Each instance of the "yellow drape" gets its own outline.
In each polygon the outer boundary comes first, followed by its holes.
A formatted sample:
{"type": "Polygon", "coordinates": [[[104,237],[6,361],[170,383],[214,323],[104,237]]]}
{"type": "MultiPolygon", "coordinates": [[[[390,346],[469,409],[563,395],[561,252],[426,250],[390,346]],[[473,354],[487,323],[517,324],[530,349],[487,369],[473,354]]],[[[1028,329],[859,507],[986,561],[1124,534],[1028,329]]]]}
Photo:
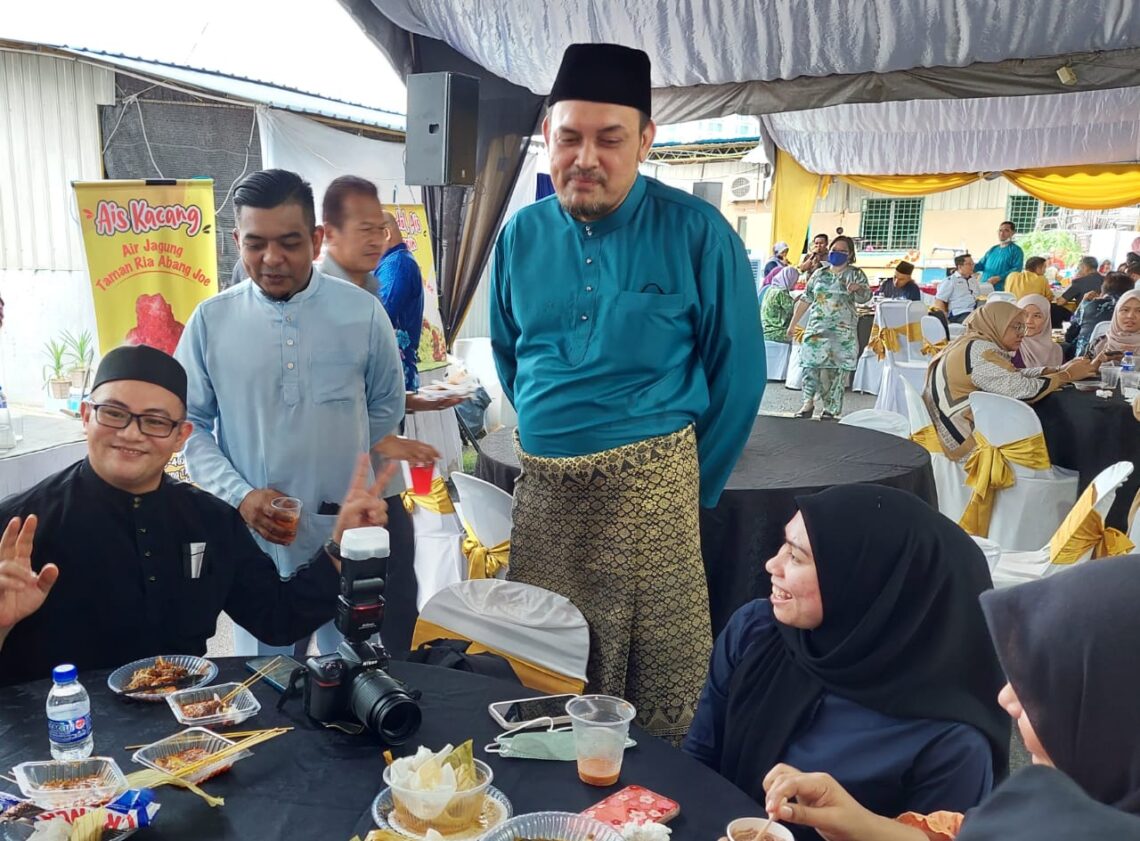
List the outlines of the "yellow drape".
{"type": "Polygon", "coordinates": [[[821,176],[807,171],[784,150],[778,148],[773,191],[773,209],[772,244],[782,241],[789,244],[794,264],[806,237],[821,184],[821,176]]]}
{"type": "Polygon", "coordinates": [[[844,181],[870,191],[894,196],[915,197],[962,187],[979,180],[982,176],[977,173],[950,173],[946,174],[912,175],[847,175],[841,176],[844,181]]]}
{"type": "Polygon", "coordinates": [[[467,649],[468,654],[492,653],[502,657],[508,661],[519,680],[524,686],[552,694],[581,693],[586,686],[583,681],[554,671],[473,640],[468,636],[420,618],[415,625],[412,643],[413,650],[425,643],[438,639],[452,639],[466,641],[472,644],[467,649]]]}
{"type": "Polygon", "coordinates": [[[1010,170],[1004,172],[1005,177],[1030,195],[1047,202],[1070,209],[1109,209],[1140,204],[1140,164],[1098,164],[1034,169],[1010,170]]]}
{"type": "Polygon", "coordinates": [[[499,571],[509,566],[510,543],[509,539],[489,548],[484,546],[478,539],[470,526],[464,523],[467,535],[462,544],[462,550],[469,563],[468,578],[473,579],[493,578],[499,571]]]}
{"type": "Polygon", "coordinates": [[[1010,463],[1038,470],[1050,469],[1051,465],[1044,435],[1038,434],[997,447],[993,446],[981,433],[975,430],[974,435],[976,446],[967,459],[965,469],[967,475],[966,484],[974,490],[958,525],[970,534],[979,537],[987,537],[997,492],[1015,484],[1015,476],[1010,463]]]}
{"type": "Polygon", "coordinates": [[[940,352],[947,347],[949,341],[944,339],[934,343],[930,342],[923,338],[921,353],[925,356],[933,356],[940,352]]]}
{"type": "Polygon", "coordinates": [[[909,342],[915,342],[923,340],[920,322],[910,322],[903,328],[880,327],[876,324],[872,326],[871,335],[867,345],[881,361],[888,349],[893,353],[899,353],[901,349],[901,341],[905,338],[909,342]]]}
{"type": "Polygon", "coordinates": [[[918,444],[931,453],[943,454],[944,452],[936,431],[932,423],[911,434],[911,439],[914,443],[918,444]]]}
{"type": "Polygon", "coordinates": [[[411,490],[404,491],[401,495],[405,510],[411,515],[417,506],[436,513],[447,514],[455,513],[455,509],[448,492],[444,480],[438,476],[433,479],[430,493],[426,495],[417,495],[411,490]]]}
{"type": "Polygon", "coordinates": [[[1090,484],[1052,537],[1050,544],[1050,560],[1051,564],[1066,565],[1074,563],[1091,548],[1095,558],[1127,554],[1135,547],[1132,541],[1119,530],[1106,527],[1102,517],[1094,508],[1096,500],[1096,487],[1090,484]]]}

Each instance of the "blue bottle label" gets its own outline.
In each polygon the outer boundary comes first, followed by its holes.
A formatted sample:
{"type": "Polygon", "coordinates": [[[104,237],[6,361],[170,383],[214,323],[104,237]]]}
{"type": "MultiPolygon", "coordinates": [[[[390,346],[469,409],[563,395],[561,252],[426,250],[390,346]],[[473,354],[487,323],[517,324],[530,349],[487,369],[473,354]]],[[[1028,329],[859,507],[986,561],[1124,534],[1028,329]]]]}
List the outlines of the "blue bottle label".
{"type": "Polygon", "coordinates": [[[58,744],[70,744],[80,742],[87,738],[91,733],[91,719],[90,714],[73,719],[65,719],[61,720],[49,719],[49,738],[51,742],[58,744]]]}

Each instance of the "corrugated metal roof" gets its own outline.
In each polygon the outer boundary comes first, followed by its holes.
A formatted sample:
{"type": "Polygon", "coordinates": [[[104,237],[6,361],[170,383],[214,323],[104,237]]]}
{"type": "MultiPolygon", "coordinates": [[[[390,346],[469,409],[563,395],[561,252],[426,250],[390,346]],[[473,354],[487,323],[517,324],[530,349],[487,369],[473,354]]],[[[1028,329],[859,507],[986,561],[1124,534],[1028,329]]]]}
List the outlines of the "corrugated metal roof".
{"type": "Polygon", "coordinates": [[[294,112],[310,114],[404,133],[406,124],[405,115],[254,80],[185,66],[141,59],[123,55],[89,50],[63,47],[60,51],[111,65],[148,76],[207,91],[211,91],[245,102],[265,105],[294,112]]]}

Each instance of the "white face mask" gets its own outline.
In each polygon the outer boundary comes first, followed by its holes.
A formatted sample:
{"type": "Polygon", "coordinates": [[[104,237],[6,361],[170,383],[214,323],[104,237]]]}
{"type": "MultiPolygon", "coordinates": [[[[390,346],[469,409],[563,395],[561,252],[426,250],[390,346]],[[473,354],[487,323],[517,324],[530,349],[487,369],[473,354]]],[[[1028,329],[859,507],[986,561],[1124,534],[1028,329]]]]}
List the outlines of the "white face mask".
{"type": "MultiPolygon", "coordinates": [[[[555,728],[552,719],[544,717],[507,731],[495,737],[494,742],[484,747],[484,752],[508,758],[535,759],[561,761],[575,761],[577,757],[572,727],[555,728]],[[545,730],[527,730],[537,721],[550,721],[550,727],[545,730]]],[[[636,742],[627,738],[625,749],[635,746],[636,742]]]]}

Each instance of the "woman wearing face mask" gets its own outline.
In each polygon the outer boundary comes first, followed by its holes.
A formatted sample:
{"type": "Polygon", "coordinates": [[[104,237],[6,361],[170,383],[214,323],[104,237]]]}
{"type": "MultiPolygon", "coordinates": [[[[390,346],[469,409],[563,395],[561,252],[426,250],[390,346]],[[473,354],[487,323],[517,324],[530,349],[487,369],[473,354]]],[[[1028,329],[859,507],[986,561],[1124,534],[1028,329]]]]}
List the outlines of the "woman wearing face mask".
{"type": "MultiPolygon", "coordinates": [[[[1140,556],[1101,559],[1031,583],[981,594],[981,602],[994,644],[1008,680],[997,699],[1016,724],[1034,764],[1053,767],[1067,775],[1089,798],[1123,812],[1140,816],[1140,706],[1135,703],[1138,686],[1135,662],[1136,639],[1140,639],[1140,556]]],[[[767,807],[777,818],[811,826],[827,841],[922,841],[954,838],[961,829],[963,838],[1014,838],[982,833],[984,826],[998,826],[1007,788],[1017,791],[1027,786],[1053,788],[1066,797],[1065,788],[1039,774],[1026,784],[1016,778],[993,794],[993,801],[978,809],[978,828],[971,826],[976,814],[907,815],[891,820],[866,808],[827,773],[804,774],[793,767],[774,767],[765,781],[767,807]]],[[[1076,837],[1112,840],[1140,837],[1085,834],[1076,837]]],[[[1073,837],[1046,831],[1037,839],[1073,837]]],[[[1049,804],[1040,802],[1037,809],[1049,809],[1049,804]]]]}
{"type": "Polygon", "coordinates": [[[1140,354],[1140,291],[1130,290],[1120,295],[1113,309],[1109,331],[1090,349],[1094,354],[1103,351],[1111,353],[1131,352],[1135,355],[1140,354]]]}
{"type": "Polygon", "coordinates": [[[1019,348],[1010,361],[1017,369],[1032,368],[1059,367],[1063,362],[1063,352],[1061,346],[1053,341],[1050,329],[1050,303],[1044,296],[1037,294],[1029,294],[1020,298],[1016,305],[1026,313],[1026,331],[1019,348]]]}
{"type": "Polygon", "coordinates": [[[806,310],[808,315],[801,348],[804,402],[796,417],[811,418],[816,397],[821,397],[823,404],[822,420],[838,420],[842,410],[847,375],[855,370],[858,352],[856,303],[868,302],[872,295],[867,275],[853,265],[856,257],[853,240],[846,236],[838,236],[832,241],[828,255],[828,264],[812,274],[804,294],[799,300],[787,331],[790,341],[794,327],[806,310]]]}
{"type": "MultiPolygon", "coordinates": [[[[763,799],[763,777],[778,763],[827,771],[880,813],[968,808],[976,804],[1006,770],[1010,725],[995,700],[1003,678],[989,642],[977,596],[992,585],[982,552],[964,532],[917,497],[898,489],[852,484],[797,499],[800,511],[785,528],[785,543],[766,566],[772,577],[772,597],[751,602],[738,610],[718,638],[694,721],[682,748],[758,799],[763,799]]],[[[811,830],[799,830],[798,839],[816,838],[811,830]]]]}

